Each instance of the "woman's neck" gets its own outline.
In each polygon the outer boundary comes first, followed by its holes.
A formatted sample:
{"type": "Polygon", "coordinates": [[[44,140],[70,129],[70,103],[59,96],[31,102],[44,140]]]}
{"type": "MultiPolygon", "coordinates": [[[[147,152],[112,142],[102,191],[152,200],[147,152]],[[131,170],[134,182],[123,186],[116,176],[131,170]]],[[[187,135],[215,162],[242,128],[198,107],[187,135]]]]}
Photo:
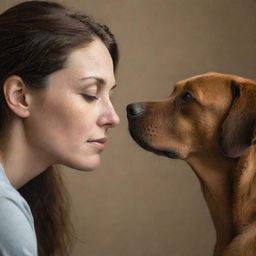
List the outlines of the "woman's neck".
{"type": "Polygon", "coordinates": [[[24,125],[22,119],[16,119],[12,121],[12,122],[8,130],[8,140],[5,144],[5,148],[2,149],[0,155],[0,161],[5,171],[6,175],[13,187],[17,189],[21,187],[35,177],[45,170],[45,169],[55,162],[44,154],[37,148],[30,143],[27,139],[25,132],[24,125]]]}

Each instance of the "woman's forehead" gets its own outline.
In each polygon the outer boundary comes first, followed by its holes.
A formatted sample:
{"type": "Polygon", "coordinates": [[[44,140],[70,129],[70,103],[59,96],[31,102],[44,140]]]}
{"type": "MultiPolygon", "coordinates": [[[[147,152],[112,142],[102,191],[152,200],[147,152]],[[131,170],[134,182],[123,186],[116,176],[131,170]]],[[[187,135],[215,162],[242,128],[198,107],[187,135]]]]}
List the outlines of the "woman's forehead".
{"type": "Polygon", "coordinates": [[[67,68],[68,67],[72,65],[76,65],[85,64],[93,66],[94,65],[105,65],[109,66],[113,68],[113,62],[110,54],[107,48],[101,40],[97,39],[88,44],[80,46],[82,47],[76,48],[69,53],[66,63],[67,68]]]}
{"type": "Polygon", "coordinates": [[[76,79],[82,80],[87,77],[98,77],[103,79],[111,83],[114,78],[113,62],[108,50],[104,44],[101,40],[96,39],[88,45],[77,48],[70,53],[67,60],[65,67],[65,73],[72,75],[76,79]]]}

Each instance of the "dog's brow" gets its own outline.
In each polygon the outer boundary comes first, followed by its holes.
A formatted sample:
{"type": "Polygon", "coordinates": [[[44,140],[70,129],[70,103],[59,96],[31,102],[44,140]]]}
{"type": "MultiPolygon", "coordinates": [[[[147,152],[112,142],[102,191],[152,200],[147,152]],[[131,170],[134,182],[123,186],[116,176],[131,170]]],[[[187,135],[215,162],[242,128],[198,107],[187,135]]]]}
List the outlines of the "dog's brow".
{"type": "Polygon", "coordinates": [[[184,88],[191,87],[193,85],[188,81],[184,84],[184,88]]]}
{"type": "Polygon", "coordinates": [[[182,86],[177,84],[175,85],[174,86],[170,96],[175,94],[177,91],[177,90],[182,86]]]}
{"type": "Polygon", "coordinates": [[[178,83],[174,85],[174,87],[173,92],[174,92],[182,87],[182,84],[178,83]]]}
{"type": "Polygon", "coordinates": [[[196,94],[196,90],[194,85],[192,83],[188,82],[186,84],[185,82],[184,89],[185,90],[190,90],[196,94]]]}

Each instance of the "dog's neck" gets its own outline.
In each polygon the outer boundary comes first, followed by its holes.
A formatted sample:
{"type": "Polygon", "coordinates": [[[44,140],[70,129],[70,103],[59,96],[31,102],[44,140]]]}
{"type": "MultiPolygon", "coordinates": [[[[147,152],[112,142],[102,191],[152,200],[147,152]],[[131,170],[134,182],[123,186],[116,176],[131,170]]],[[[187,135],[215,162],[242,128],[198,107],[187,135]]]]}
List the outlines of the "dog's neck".
{"type": "Polygon", "coordinates": [[[255,220],[256,212],[255,206],[256,192],[256,145],[252,145],[252,146],[248,148],[245,152],[240,158],[237,165],[236,171],[233,176],[234,177],[233,188],[233,215],[234,223],[238,233],[239,233],[244,226],[248,226],[250,224],[255,220]]]}
{"type": "Polygon", "coordinates": [[[234,160],[227,159],[217,153],[216,154],[208,155],[207,154],[198,156],[191,156],[187,161],[194,171],[200,180],[202,191],[206,201],[212,217],[214,226],[216,230],[216,234],[217,238],[214,255],[220,255],[223,250],[232,239],[233,237],[232,209],[232,186],[231,173],[236,165],[236,161],[234,160]]]}

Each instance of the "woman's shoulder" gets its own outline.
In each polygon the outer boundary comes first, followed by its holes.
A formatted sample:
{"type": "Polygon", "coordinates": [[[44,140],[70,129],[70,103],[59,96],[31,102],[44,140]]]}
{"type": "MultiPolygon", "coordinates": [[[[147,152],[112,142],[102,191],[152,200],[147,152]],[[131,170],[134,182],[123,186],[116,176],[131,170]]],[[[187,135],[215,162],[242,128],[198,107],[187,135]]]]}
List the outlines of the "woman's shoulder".
{"type": "Polygon", "coordinates": [[[0,193],[0,255],[17,255],[17,251],[21,255],[37,255],[37,249],[36,238],[34,229],[33,218],[28,207],[24,201],[25,201],[14,188],[1,184],[0,193]]]}
{"type": "Polygon", "coordinates": [[[26,201],[25,200],[16,189],[12,186],[7,177],[1,164],[0,162],[0,203],[1,201],[0,207],[0,211],[2,207],[2,203],[8,203],[10,207],[15,207],[13,206],[20,208],[21,211],[24,211],[24,213],[29,213],[27,214],[32,215],[29,207],[26,201]]]}
{"type": "Polygon", "coordinates": [[[0,223],[1,221],[3,216],[2,215],[12,216],[12,214],[19,217],[25,218],[29,223],[33,231],[34,231],[34,222],[32,214],[29,206],[27,202],[26,201],[15,188],[10,185],[10,183],[2,182],[4,181],[0,180],[0,223]],[[16,214],[20,212],[20,215],[16,214]]]}
{"type": "Polygon", "coordinates": [[[19,193],[15,188],[5,181],[1,179],[0,180],[0,197],[3,198],[1,197],[6,198],[4,197],[11,198],[15,198],[22,201],[22,198],[19,197],[19,193]]]}

